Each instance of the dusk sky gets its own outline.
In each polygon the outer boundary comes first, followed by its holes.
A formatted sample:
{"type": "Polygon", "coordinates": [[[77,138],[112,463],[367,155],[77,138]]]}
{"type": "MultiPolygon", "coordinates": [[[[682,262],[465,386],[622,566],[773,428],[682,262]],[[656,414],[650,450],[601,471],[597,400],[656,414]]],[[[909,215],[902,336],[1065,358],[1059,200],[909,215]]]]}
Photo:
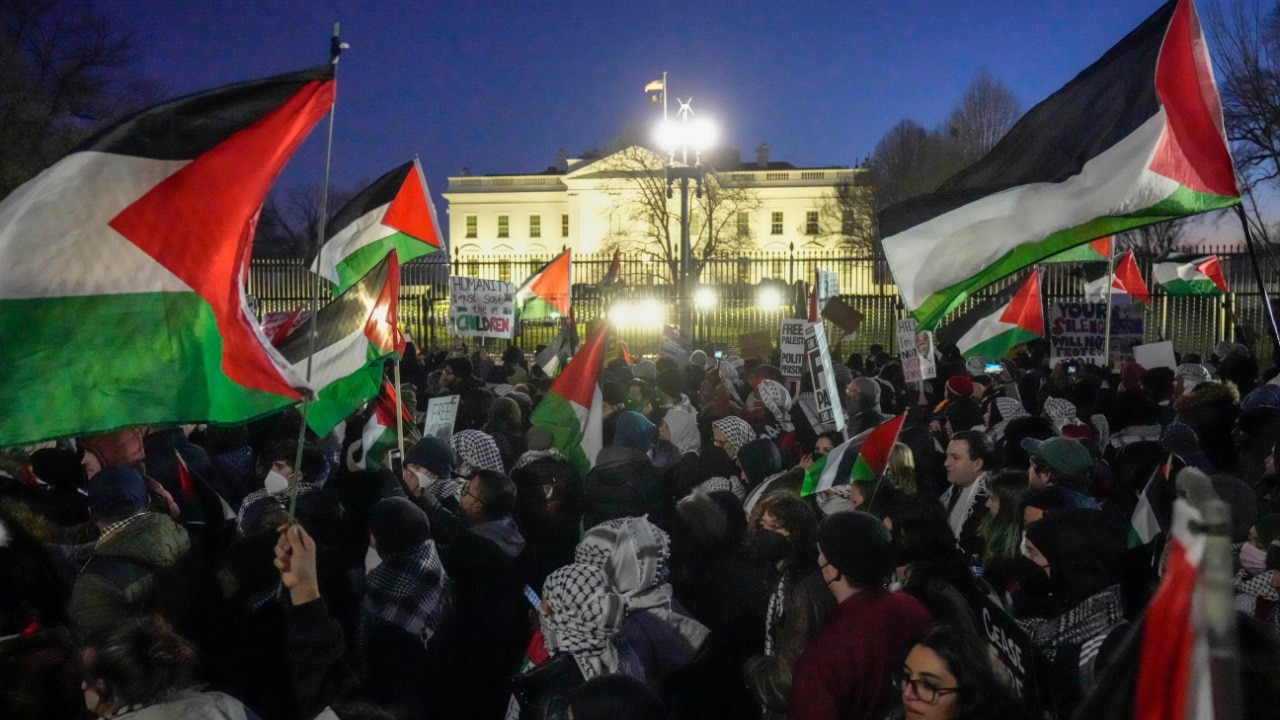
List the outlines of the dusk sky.
{"type": "MultiPolygon", "coordinates": [[[[739,147],[748,159],[761,141],[769,144],[772,159],[813,166],[855,166],[895,122],[908,117],[930,127],[942,120],[978,70],[985,67],[1015,93],[1025,110],[1070,80],[1158,7],[1158,0],[1038,2],[1024,0],[855,2],[515,2],[279,0],[211,0],[205,3],[114,0],[99,5],[138,33],[141,71],[156,79],[169,96],[306,67],[325,61],[333,21],[341,22],[342,40],[350,44],[339,65],[332,181],[342,186],[371,179],[418,154],[444,223],[446,178],[466,166],[475,174],[541,172],[562,148],[572,157],[604,143],[629,121],[651,127],[662,113],[643,93],[643,85],[668,71],[670,97],[693,97],[694,112],[718,123],[722,145],[739,147]]],[[[323,161],[323,123],[296,154],[278,184],[300,184],[318,181],[323,161]]]]}

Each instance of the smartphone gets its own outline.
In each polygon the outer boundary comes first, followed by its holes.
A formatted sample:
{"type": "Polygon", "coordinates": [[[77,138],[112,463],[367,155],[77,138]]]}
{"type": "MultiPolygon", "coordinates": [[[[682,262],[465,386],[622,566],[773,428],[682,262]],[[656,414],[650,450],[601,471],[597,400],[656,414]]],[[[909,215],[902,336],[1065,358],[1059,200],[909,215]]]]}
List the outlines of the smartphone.
{"type": "Polygon", "coordinates": [[[721,350],[716,350],[714,353],[714,357],[717,359],[721,359],[723,356],[723,351],[721,350]]]}
{"type": "Polygon", "coordinates": [[[398,449],[391,449],[387,455],[387,467],[389,467],[394,477],[398,478],[402,478],[403,460],[402,452],[398,449]]]}
{"type": "Polygon", "coordinates": [[[986,363],[985,368],[985,372],[988,374],[1002,373],[1004,370],[1003,366],[999,363],[986,363]]]}
{"type": "Polygon", "coordinates": [[[526,585],[523,589],[524,596],[536,610],[541,610],[541,601],[538,595],[530,586],[526,585]]]}
{"type": "Polygon", "coordinates": [[[1067,367],[1067,372],[1070,374],[1074,374],[1078,372],[1078,365],[1074,363],[1070,363],[1067,367]]]}

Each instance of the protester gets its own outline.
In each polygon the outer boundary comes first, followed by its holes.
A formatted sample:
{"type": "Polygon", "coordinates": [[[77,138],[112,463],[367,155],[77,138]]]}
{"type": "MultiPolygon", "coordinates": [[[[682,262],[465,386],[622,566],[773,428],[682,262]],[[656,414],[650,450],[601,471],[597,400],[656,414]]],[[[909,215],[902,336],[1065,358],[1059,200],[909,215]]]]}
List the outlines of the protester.
{"type": "Polygon", "coordinates": [[[1007,720],[1030,719],[1023,705],[1013,697],[993,672],[986,649],[973,632],[959,628],[944,625],[936,627],[917,642],[903,660],[901,669],[894,675],[901,692],[902,705],[900,713],[893,716],[920,720],[984,720],[988,718],[1007,720]]]}
{"type": "Polygon", "coordinates": [[[941,498],[948,511],[948,522],[961,548],[972,557],[981,557],[983,545],[980,529],[987,512],[985,503],[989,494],[986,485],[994,466],[993,457],[985,436],[981,432],[967,430],[955,433],[947,447],[945,465],[947,482],[951,485],[941,498]]]}

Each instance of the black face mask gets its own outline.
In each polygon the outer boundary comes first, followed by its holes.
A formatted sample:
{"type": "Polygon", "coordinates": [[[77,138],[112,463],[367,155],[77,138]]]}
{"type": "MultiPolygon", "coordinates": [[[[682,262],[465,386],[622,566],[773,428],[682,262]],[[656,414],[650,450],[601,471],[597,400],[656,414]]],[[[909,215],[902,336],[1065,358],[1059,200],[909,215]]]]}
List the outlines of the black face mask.
{"type": "Polygon", "coordinates": [[[1273,542],[1268,546],[1267,551],[1265,565],[1266,569],[1280,569],[1280,544],[1273,542]]]}
{"type": "Polygon", "coordinates": [[[777,562],[788,558],[792,552],[792,547],[790,539],[780,533],[759,528],[751,531],[748,537],[747,554],[750,559],[761,562],[777,562]]]}

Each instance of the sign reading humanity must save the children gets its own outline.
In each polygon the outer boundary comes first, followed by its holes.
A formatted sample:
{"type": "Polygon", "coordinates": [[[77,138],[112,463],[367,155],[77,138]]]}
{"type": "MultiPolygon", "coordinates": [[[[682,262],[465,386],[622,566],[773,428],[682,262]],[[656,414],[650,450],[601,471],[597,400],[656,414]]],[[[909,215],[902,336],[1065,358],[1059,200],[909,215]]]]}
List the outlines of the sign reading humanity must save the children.
{"type": "Polygon", "coordinates": [[[515,291],[513,283],[501,281],[455,276],[449,278],[450,294],[449,327],[450,334],[457,336],[509,338],[513,336],[514,301],[515,291]]]}

